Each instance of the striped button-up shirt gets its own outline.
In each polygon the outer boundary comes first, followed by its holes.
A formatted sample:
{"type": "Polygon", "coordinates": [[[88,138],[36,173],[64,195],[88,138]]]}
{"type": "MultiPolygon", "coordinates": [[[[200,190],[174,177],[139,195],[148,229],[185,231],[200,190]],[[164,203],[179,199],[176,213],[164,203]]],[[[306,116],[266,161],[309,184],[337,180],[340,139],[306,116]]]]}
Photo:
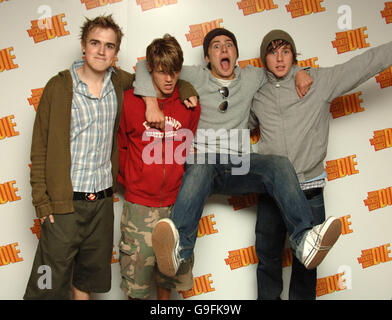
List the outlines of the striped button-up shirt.
{"type": "Polygon", "coordinates": [[[98,98],[89,93],[87,84],[80,80],[76,70],[85,64],[83,60],[79,60],[74,63],[71,68],[71,72],[73,83],[73,92],[70,135],[71,143],[71,178],[74,192],[97,192],[103,190],[112,186],[111,159],[113,131],[117,109],[117,99],[113,85],[111,81],[111,73],[116,71],[111,67],[106,73],[100,97],[98,98]]]}
{"type": "Polygon", "coordinates": [[[317,188],[324,188],[326,184],[325,179],[327,176],[325,170],[321,175],[310,180],[309,180],[299,184],[302,190],[307,190],[317,188]]]}

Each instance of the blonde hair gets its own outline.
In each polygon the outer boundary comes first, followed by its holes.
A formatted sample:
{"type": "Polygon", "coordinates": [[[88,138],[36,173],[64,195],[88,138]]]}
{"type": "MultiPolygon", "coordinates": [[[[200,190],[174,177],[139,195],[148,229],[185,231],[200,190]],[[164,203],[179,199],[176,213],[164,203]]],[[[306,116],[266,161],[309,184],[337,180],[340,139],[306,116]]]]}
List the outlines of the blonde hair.
{"type": "Polygon", "coordinates": [[[162,38],[155,39],[147,48],[146,53],[146,57],[149,68],[153,71],[160,66],[163,72],[173,75],[176,72],[180,72],[182,68],[183,60],[183,52],[177,40],[169,34],[165,34],[162,38]]]}

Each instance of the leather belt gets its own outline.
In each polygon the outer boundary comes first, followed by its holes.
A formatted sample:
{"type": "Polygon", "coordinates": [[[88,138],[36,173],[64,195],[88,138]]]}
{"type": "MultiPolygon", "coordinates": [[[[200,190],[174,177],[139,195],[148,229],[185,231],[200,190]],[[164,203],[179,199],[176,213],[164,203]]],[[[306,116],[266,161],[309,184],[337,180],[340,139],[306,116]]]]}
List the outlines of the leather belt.
{"type": "Polygon", "coordinates": [[[95,193],[75,192],[74,192],[73,196],[73,200],[84,200],[88,201],[93,202],[97,200],[103,199],[107,197],[111,197],[113,195],[113,191],[111,187],[109,188],[95,193]]]}
{"type": "Polygon", "coordinates": [[[308,200],[312,199],[312,198],[321,194],[323,190],[323,188],[314,188],[310,189],[304,190],[303,191],[305,195],[308,200]]]}

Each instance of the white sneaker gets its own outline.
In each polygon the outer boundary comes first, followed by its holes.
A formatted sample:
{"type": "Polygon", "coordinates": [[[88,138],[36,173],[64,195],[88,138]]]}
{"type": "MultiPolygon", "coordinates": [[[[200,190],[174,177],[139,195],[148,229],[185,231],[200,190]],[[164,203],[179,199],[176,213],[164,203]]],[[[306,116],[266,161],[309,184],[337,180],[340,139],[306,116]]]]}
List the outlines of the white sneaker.
{"type": "Polygon", "coordinates": [[[318,225],[314,227],[305,234],[304,238],[301,242],[301,247],[303,244],[303,249],[302,256],[299,260],[302,262],[307,269],[313,269],[317,267],[323,260],[329,251],[335,243],[339,237],[341,233],[341,228],[342,228],[340,219],[334,217],[330,217],[322,224],[318,225]]]}
{"type": "Polygon", "coordinates": [[[179,257],[178,253],[179,249],[179,238],[178,231],[171,219],[165,218],[158,221],[153,230],[152,235],[152,244],[156,257],[159,270],[165,275],[169,277],[174,277],[176,274],[180,265],[179,257]]]}

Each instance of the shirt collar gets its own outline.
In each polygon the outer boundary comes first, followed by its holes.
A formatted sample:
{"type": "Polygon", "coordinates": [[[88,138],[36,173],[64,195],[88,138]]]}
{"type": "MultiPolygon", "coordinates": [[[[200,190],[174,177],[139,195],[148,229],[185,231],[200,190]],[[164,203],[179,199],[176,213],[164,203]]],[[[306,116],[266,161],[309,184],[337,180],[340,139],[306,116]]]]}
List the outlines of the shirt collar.
{"type": "MultiPolygon", "coordinates": [[[[87,87],[85,83],[81,80],[76,70],[83,66],[85,62],[83,59],[79,59],[74,62],[71,67],[70,70],[72,78],[73,86],[76,89],[81,88],[78,86],[85,86],[87,87]]],[[[112,67],[114,66],[110,66],[106,72],[104,79],[104,87],[108,80],[107,79],[111,77],[112,73],[112,72],[116,73],[116,70],[112,67]]]]}
{"type": "Polygon", "coordinates": [[[266,73],[269,81],[274,83],[275,82],[283,82],[291,79],[294,73],[294,66],[292,66],[290,70],[285,76],[281,78],[277,78],[272,72],[267,69],[266,68],[266,73]]]}
{"type": "MultiPolygon", "coordinates": [[[[230,84],[235,82],[239,80],[241,71],[242,69],[238,66],[236,65],[234,68],[234,75],[235,75],[233,79],[231,80],[230,84]]],[[[221,82],[219,82],[218,78],[215,77],[211,72],[211,70],[206,67],[204,68],[209,71],[209,75],[210,79],[214,82],[219,86],[221,86],[221,82]]]]}

